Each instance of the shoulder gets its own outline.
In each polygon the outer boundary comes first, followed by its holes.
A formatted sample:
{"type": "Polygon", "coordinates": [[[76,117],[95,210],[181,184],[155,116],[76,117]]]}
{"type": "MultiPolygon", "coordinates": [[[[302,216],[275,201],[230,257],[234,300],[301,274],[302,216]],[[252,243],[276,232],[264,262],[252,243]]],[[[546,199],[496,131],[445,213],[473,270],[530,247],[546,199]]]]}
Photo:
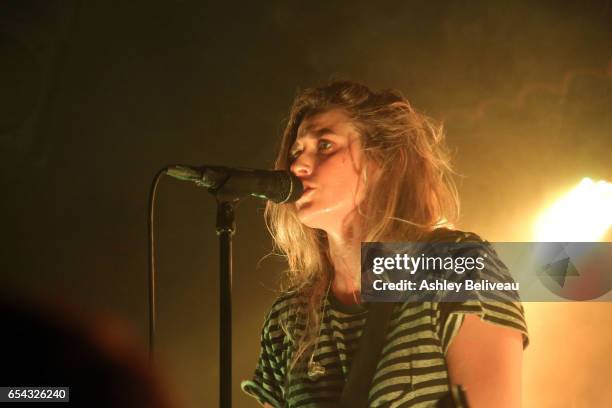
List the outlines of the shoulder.
{"type": "Polygon", "coordinates": [[[510,278],[508,269],[501,260],[492,244],[477,234],[473,232],[443,228],[439,228],[428,234],[425,240],[437,249],[442,249],[449,255],[455,257],[461,256],[482,257],[487,259],[486,268],[487,272],[499,275],[497,280],[502,282],[506,281],[510,278]]]}
{"type": "Polygon", "coordinates": [[[456,257],[468,254],[476,256],[481,255],[491,256],[495,259],[499,258],[492,245],[486,240],[479,235],[473,232],[444,228],[438,228],[427,234],[423,239],[427,246],[435,253],[441,251],[447,255],[456,257]]]}
{"type": "Polygon", "coordinates": [[[425,240],[430,242],[451,243],[488,243],[474,232],[465,231],[453,229],[445,228],[437,228],[432,231],[426,235],[425,240]]]}
{"type": "Polygon", "coordinates": [[[274,301],[268,313],[266,320],[277,320],[294,316],[296,314],[305,306],[306,302],[303,295],[297,290],[293,289],[289,289],[289,290],[281,292],[274,301]]]}
{"type": "Polygon", "coordinates": [[[262,338],[272,338],[277,340],[281,337],[285,337],[286,334],[292,330],[299,321],[303,310],[306,304],[304,297],[296,290],[288,290],[279,294],[271,306],[265,318],[262,330],[262,338]]]}

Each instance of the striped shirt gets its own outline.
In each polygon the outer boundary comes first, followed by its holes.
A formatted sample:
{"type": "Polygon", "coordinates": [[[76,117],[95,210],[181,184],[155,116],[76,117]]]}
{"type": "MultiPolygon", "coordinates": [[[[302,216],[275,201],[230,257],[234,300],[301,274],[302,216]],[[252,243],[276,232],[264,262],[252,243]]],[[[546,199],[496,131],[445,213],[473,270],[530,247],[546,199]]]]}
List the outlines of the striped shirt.
{"type": "MultiPolygon", "coordinates": [[[[369,393],[369,406],[374,407],[430,407],[450,390],[448,369],[445,357],[450,343],[460,328],[466,314],[478,314],[484,321],[518,330],[523,336],[523,347],[527,346],[528,340],[523,308],[519,302],[498,302],[482,298],[459,303],[407,302],[396,305],[390,320],[385,341],[369,393]]],[[[346,305],[337,300],[331,291],[324,301],[324,312],[321,329],[313,360],[325,367],[324,375],[312,381],[302,369],[288,375],[288,368],[295,350],[294,345],[281,326],[280,317],[289,322],[289,332],[298,337],[303,326],[295,323],[301,308],[305,307],[305,302],[294,292],[282,294],[275,302],[265,320],[261,338],[261,353],[253,380],[242,382],[242,389],[261,403],[267,403],[274,407],[316,407],[318,403],[331,403],[338,402],[350,369],[352,357],[357,349],[368,311],[363,305],[346,305]]]]}

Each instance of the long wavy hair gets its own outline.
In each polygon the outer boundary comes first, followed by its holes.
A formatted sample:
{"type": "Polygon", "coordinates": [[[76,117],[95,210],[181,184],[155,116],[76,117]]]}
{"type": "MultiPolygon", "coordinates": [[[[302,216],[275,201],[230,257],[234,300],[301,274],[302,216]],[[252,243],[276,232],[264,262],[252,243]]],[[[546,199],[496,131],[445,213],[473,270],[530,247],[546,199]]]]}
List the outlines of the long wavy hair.
{"type": "MultiPolygon", "coordinates": [[[[421,240],[436,227],[452,225],[459,215],[459,205],[448,151],[445,144],[442,126],[414,110],[406,99],[396,90],[372,91],[363,84],[347,81],[336,81],[324,86],[305,89],[299,92],[292,105],[275,164],[275,169],[288,170],[291,164],[290,149],[295,140],[300,123],[309,116],[334,109],[341,109],[346,113],[360,135],[362,150],[367,163],[374,162],[380,170],[382,182],[368,182],[367,165],[363,167],[361,176],[365,182],[365,198],[357,208],[363,222],[361,241],[382,242],[421,240]]],[[[265,211],[265,218],[277,249],[286,257],[289,267],[284,276],[282,288],[284,292],[295,291],[302,301],[295,303],[301,306],[298,314],[303,320],[304,330],[297,335],[295,330],[290,330],[281,315],[281,325],[292,342],[295,352],[289,366],[290,372],[316,342],[321,321],[321,307],[327,288],[333,277],[327,237],[324,231],[307,227],[298,220],[295,204],[280,205],[268,202],[265,211]]]]}

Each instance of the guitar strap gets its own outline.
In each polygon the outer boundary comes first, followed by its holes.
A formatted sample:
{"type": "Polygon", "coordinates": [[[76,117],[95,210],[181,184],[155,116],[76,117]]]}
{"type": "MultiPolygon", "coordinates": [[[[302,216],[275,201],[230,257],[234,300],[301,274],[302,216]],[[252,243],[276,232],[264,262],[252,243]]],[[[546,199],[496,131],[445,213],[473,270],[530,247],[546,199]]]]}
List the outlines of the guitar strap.
{"type": "MultiPolygon", "coordinates": [[[[365,408],[369,406],[368,399],[372,381],[385,341],[391,316],[397,303],[389,302],[374,302],[368,304],[368,313],[358,348],[354,356],[345,386],[341,395],[339,408],[365,408]]],[[[449,384],[451,390],[434,407],[439,408],[469,408],[465,394],[461,386],[453,386],[449,384]]],[[[461,232],[444,229],[439,229],[430,237],[429,242],[462,242],[470,235],[461,232]]]]}
{"type": "Polygon", "coordinates": [[[371,384],[376,367],[380,359],[380,355],[384,344],[390,319],[396,303],[386,302],[368,304],[368,313],[364,329],[359,343],[359,347],[354,355],[349,374],[340,399],[340,408],[368,408],[368,396],[371,384]]]}

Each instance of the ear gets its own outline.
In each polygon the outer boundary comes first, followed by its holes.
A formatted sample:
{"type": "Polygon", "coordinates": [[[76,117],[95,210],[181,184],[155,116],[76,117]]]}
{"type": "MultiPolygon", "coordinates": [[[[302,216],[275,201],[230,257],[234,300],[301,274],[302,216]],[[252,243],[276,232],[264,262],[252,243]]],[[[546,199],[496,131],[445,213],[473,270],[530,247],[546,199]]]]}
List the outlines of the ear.
{"type": "Polygon", "coordinates": [[[406,168],[407,160],[407,153],[405,149],[401,148],[399,148],[397,154],[397,159],[398,163],[397,163],[400,168],[406,168]]]}
{"type": "Polygon", "coordinates": [[[364,161],[364,165],[362,169],[362,178],[366,187],[372,184],[376,184],[379,180],[382,173],[382,166],[373,159],[367,159],[364,161]]]}

